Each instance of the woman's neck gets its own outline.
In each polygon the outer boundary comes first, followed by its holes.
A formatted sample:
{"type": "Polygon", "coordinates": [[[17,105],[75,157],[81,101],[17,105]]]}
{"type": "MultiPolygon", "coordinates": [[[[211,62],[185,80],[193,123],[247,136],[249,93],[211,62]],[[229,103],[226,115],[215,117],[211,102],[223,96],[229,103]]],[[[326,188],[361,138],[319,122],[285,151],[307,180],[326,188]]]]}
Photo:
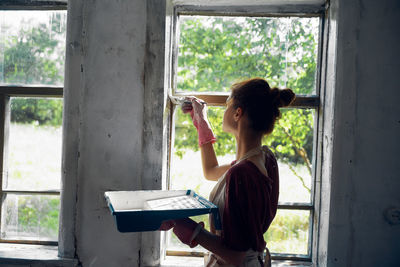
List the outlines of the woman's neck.
{"type": "Polygon", "coordinates": [[[261,147],[261,143],[262,135],[253,133],[253,132],[246,130],[248,131],[239,131],[238,135],[236,135],[237,150],[236,155],[236,160],[238,160],[242,158],[246,153],[252,149],[259,147],[261,147]]]}

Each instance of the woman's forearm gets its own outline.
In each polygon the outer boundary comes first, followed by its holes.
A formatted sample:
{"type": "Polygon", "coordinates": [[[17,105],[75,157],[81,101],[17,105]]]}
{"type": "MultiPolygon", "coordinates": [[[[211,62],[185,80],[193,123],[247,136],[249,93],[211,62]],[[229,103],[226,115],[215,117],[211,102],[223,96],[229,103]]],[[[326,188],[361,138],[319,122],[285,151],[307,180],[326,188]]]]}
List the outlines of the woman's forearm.
{"type": "Polygon", "coordinates": [[[230,167],[230,165],[219,165],[214,149],[212,143],[207,143],[200,147],[201,153],[203,172],[206,179],[211,180],[216,180],[224,174],[230,167]]]}
{"type": "Polygon", "coordinates": [[[201,246],[217,255],[221,258],[228,263],[235,265],[239,265],[242,263],[245,256],[245,252],[237,251],[230,249],[224,245],[220,236],[211,233],[204,229],[202,229],[195,239],[201,246]]]}

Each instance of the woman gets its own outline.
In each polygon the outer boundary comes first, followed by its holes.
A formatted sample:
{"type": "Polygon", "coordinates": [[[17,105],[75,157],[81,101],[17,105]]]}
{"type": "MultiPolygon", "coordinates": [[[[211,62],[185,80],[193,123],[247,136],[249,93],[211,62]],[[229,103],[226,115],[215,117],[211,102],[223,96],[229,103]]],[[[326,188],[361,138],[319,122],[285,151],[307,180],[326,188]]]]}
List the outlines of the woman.
{"type": "MultiPolygon", "coordinates": [[[[282,90],[270,87],[265,79],[255,78],[232,85],[232,89],[223,118],[223,130],[234,135],[237,143],[236,160],[228,165],[219,165],[212,145],[216,140],[207,119],[205,103],[196,98],[190,98],[191,102],[182,106],[183,111],[191,114],[193,123],[197,129],[202,160],[203,171],[206,179],[218,181],[210,195],[210,201],[217,205],[222,219],[222,231],[216,231],[210,219],[210,232],[204,229],[202,223],[197,223],[188,218],[177,220],[173,223],[175,233],[182,242],[192,247],[198,244],[212,252],[205,266],[237,266],[256,267],[264,266],[262,253],[267,246],[262,236],[267,230],[276,214],[279,191],[279,179],[277,162],[273,154],[266,146],[262,146],[262,136],[272,133],[276,119],[281,116],[279,108],[287,106],[294,100],[295,94],[289,89],[282,90]]],[[[266,266],[270,265],[269,253],[267,253],[266,266]]]]}

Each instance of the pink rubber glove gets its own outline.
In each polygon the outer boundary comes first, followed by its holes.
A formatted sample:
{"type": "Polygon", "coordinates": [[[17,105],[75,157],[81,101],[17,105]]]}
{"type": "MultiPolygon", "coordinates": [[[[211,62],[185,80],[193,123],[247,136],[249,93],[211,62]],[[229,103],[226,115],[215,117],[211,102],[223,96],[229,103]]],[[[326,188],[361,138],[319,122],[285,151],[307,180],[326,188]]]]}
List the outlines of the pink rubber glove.
{"type": "Polygon", "coordinates": [[[167,231],[173,228],[176,224],[174,220],[169,220],[167,221],[163,221],[159,229],[157,230],[163,231],[167,231]]]}
{"type": "Polygon", "coordinates": [[[185,113],[190,113],[193,123],[197,130],[198,134],[199,146],[201,146],[207,143],[214,143],[216,140],[207,117],[207,108],[206,103],[197,98],[193,97],[184,98],[192,103],[183,102],[182,107],[182,111],[185,113]]]}
{"type": "Polygon", "coordinates": [[[204,222],[197,223],[194,221],[188,218],[182,218],[184,219],[179,219],[175,220],[176,225],[173,229],[173,231],[178,238],[179,238],[181,242],[191,247],[192,248],[198,245],[198,244],[195,240],[196,237],[204,226],[204,222]]]}

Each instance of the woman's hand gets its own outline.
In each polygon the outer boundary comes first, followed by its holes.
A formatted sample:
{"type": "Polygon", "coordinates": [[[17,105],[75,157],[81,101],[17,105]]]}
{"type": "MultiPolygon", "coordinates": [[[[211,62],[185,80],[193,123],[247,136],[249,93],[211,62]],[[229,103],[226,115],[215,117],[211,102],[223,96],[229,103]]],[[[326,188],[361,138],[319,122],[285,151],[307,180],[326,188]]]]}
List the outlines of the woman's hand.
{"type": "Polygon", "coordinates": [[[157,230],[163,231],[167,231],[173,228],[176,224],[174,220],[166,220],[168,221],[163,221],[159,229],[157,230]]]}
{"type": "Polygon", "coordinates": [[[198,243],[194,240],[197,236],[200,231],[200,230],[204,228],[204,224],[203,222],[197,223],[191,219],[189,218],[183,218],[181,219],[177,219],[173,220],[163,221],[159,229],[157,230],[163,231],[167,231],[173,228],[173,231],[178,238],[179,238],[181,242],[191,247],[192,248],[198,245],[198,243]]]}
{"type": "Polygon", "coordinates": [[[195,240],[195,239],[199,233],[204,227],[204,223],[203,222],[197,223],[191,219],[189,218],[182,218],[184,219],[179,219],[175,220],[175,225],[173,229],[173,231],[178,238],[179,238],[181,242],[187,245],[192,248],[198,245],[198,244],[195,240]]]}
{"type": "Polygon", "coordinates": [[[214,149],[212,143],[216,142],[216,139],[212,131],[209,123],[207,117],[207,112],[206,103],[199,99],[194,97],[186,97],[184,102],[181,107],[184,113],[190,113],[194,125],[198,131],[199,137],[199,142],[201,153],[203,172],[206,179],[215,181],[229,169],[231,165],[219,165],[216,157],[214,149]]]}
{"type": "Polygon", "coordinates": [[[200,245],[219,256],[225,261],[231,263],[235,265],[239,265],[242,263],[245,256],[245,252],[237,251],[231,249],[225,246],[222,241],[221,237],[213,234],[204,229],[204,222],[197,223],[189,218],[183,218],[181,219],[171,220],[163,222],[159,230],[163,230],[165,231],[173,228],[173,231],[180,241],[185,244],[192,248],[200,244],[200,245]]]}
{"type": "Polygon", "coordinates": [[[183,113],[190,113],[192,121],[198,132],[198,141],[200,147],[208,143],[214,143],[216,140],[210,124],[207,117],[207,108],[206,103],[199,99],[195,97],[186,97],[184,102],[181,106],[183,113]]]}
{"type": "Polygon", "coordinates": [[[200,233],[196,237],[194,241],[206,249],[212,252],[222,259],[226,262],[237,266],[241,265],[245,257],[246,252],[242,251],[238,251],[231,249],[224,244],[221,237],[212,233],[211,233],[204,229],[201,229],[200,233]]]}

